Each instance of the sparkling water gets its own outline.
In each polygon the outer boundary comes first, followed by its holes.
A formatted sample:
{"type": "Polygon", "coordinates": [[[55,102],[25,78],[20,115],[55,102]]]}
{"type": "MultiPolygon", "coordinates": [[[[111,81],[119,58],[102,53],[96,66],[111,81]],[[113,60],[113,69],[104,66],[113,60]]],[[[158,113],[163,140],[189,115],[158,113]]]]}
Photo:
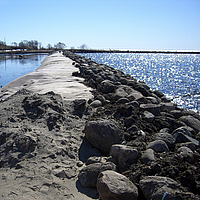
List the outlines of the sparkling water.
{"type": "Polygon", "coordinates": [[[79,55],[81,55],[91,59],[99,63],[106,64],[116,69],[119,69],[131,75],[139,81],[143,81],[153,90],[159,90],[165,94],[167,98],[172,99],[174,103],[177,103],[179,107],[181,107],[199,112],[200,110],[200,54],[166,54],[144,53],[83,53],[79,55]]]}

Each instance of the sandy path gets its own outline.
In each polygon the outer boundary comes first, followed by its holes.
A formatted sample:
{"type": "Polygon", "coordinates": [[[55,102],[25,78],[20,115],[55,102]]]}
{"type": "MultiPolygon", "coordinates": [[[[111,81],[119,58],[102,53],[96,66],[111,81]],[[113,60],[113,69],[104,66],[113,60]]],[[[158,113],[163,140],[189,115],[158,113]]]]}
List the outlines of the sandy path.
{"type": "Polygon", "coordinates": [[[72,65],[72,60],[62,55],[63,54],[58,52],[53,54],[46,57],[42,62],[40,67],[35,71],[27,74],[9,83],[2,88],[0,94],[0,99],[4,99],[8,97],[18,91],[18,90],[23,88],[37,93],[42,94],[46,93],[50,91],[54,91],[55,93],[59,94],[65,99],[69,100],[80,99],[85,98],[83,99],[88,99],[92,96],[90,92],[90,88],[89,88],[82,84],[83,80],[84,79],[72,76],[72,72],[78,71],[79,70],[72,65]]]}

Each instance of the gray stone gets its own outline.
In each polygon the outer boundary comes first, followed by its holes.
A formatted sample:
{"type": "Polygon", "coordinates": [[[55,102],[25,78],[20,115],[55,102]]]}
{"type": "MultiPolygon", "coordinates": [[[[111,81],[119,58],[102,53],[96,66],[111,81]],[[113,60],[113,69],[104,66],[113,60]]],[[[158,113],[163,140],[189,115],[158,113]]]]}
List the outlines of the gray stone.
{"type": "Polygon", "coordinates": [[[132,92],[126,97],[131,101],[136,101],[144,97],[140,92],[136,90],[132,90],[132,92]]]}
{"type": "Polygon", "coordinates": [[[156,116],[159,116],[160,114],[160,104],[141,104],[140,107],[144,112],[145,110],[150,112],[156,116]]]}
{"type": "Polygon", "coordinates": [[[147,147],[147,149],[151,149],[150,148],[154,150],[156,152],[161,152],[159,153],[164,152],[168,152],[169,150],[169,149],[166,143],[162,140],[156,140],[154,141],[149,143],[147,147]]]}
{"type": "Polygon", "coordinates": [[[181,117],[182,115],[183,117],[183,112],[180,110],[173,110],[169,112],[177,119],[181,117]]]}
{"type": "Polygon", "coordinates": [[[151,102],[151,103],[155,104],[159,104],[161,102],[158,100],[159,99],[151,96],[149,96],[145,98],[151,102]]]}
{"type": "Polygon", "coordinates": [[[190,148],[186,147],[183,147],[179,148],[177,152],[179,153],[181,159],[185,159],[187,162],[192,163],[193,163],[194,159],[194,155],[192,150],[190,148]]]}
{"type": "Polygon", "coordinates": [[[144,119],[149,122],[152,122],[153,121],[155,117],[152,113],[148,111],[144,111],[143,115],[143,119],[144,119]]]}
{"type": "Polygon", "coordinates": [[[196,118],[190,115],[186,116],[183,116],[179,118],[182,122],[183,122],[188,126],[192,127],[196,132],[200,132],[200,121],[196,118]]]}
{"type": "Polygon", "coordinates": [[[187,142],[185,143],[181,143],[177,144],[177,147],[180,147],[178,148],[183,147],[187,147],[189,148],[194,152],[196,149],[195,143],[194,145],[192,142],[187,142]]]}
{"type": "Polygon", "coordinates": [[[132,200],[138,200],[138,189],[128,178],[123,175],[116,172],[115,171],[107,170],[108,171],[101,172],[98,177],[97,184],[97,189],[99,193],[101,199],[104,200],[127,200],[131,199],[132,200]]]}
{"type": "Polygon", "coordinates": [[[165,111],[169,112],[176,109],[177,105],[176,107],[176,104],[170,102],[168,103],[163,103],[159,104],[161,105],[161,111],[165,111]]]}
{"type": "Polygon", "coordinates": [[[148,165],[151,164],[154,160],[155,162],[154,150],[152,149],[147,149],[142,155],[141,159],[144,164],[148,165]]]}
{"type": "MultiPolygon", "coordinates": [[[[188,195],[188,193],[183,192],[181,185],[177,182],[172,179],[167,177],[155,176],[145,176],[139,183],[140,187],[146,199],[147,200],[160,200],[164,199],[167,200],[178,200],[177,193],[181,194],[183,198],[186,195],[188,195]]],[[[190,195],[192,195],[191,192],[190,195]]]]}
{"type": "Polygon", "coordinates": [[[100,100],[103,106],[106,102],[106,101],[105,97],[99,94],[96,98],[96,100],[100,100]]]}
{"type": "Polygon", "coordinates": [[[192,136],[191,133],[186,126],[181,126],[183,127],[180,127],[176,129],[172,132],[172,135],[174,135],[178,133],[182,133],[191,137],[192,136]]]}
{"type": "Polygon", "coordinates": [[[118,100],[118,99],[127,97],[128,95],[128,93],[121,87],[120,87],[116,89],[115,93],[113,98],[115,99],[113,100],[118,100]]]}
{"type": "Polygon", "coordinates": [[[103,80],[105,81],[102,81],[100,85],[101,87],[101,91],[106,94],[109,93],[116,91],[115,90],[115,86],[112,81],[107,80],[103,80]]]}
{"type": "Polygon", "coordinates": [[[129,102],[129,99],[125,98],[121,98],[117,100],[116,103],[117,104],[124,104],[129,102]]]}
{"type": "Polygon", "coordinates": [[[164,129],[160,129],[159,133],[169,133],[169,128],[162,128],[164,129]]]}
{"type": "Polygon", "coordinates": [[[127,104],[127,105],[131,105],[135,107],[139,107],[139,103],[136,101],[132,101],[128,103],[127,104]]]}
{"type": "Polygon", "coordinates": [[[173,135],[175,139],[175,143],[179,143],[192,142],[194,145],[199,146],[199,141],[183,133],[179,132],[178,132],[173,135]]]}
{"type": "Polygon", "coordinates": [[[165,95],[161,92],[157,90],[153,91],[154,94],[160,98],[164,96],[165,95]]]}
{"type": "Polygon", "coordinates": [[[138,151],[132,147],[124,145],[116,144],[114,145],[112,145],[110,152],[110,156],[112,156],[117,162],[117,163],[120,167],[124,167],[128,164],[132,164],[135,163],[138,157],[138,151]]]}
{"type": "Polygon", "coordinates": [[[101,107],[102,105],[101,101],[99,100],[95,100],[89,105],[94,108],[101,107]]]}
{"type": "Polygon", "coordinates": [[[97,179],[98,175],[102,172],[108,170],[116,170],[116,166],[115,164],[110,162],[105,162],[107,163],[94,163],[86,166],[80,171],[78,175],[78,179],[83,187],[96,187],[97,179]]]}
{"type": "Polygon", "coordinates": [[[162,140],[166,143],[169,148],[173,148],[175,144],[175,140],[173,136],[174,135],[172,135],[168,133],[162,132],[160,132],[154,135],[154,140],[162,140]]]}
{"type": "Polygon", "coordinates": [[[124,139],[123,138],[123,134],[121,130],[118,127],[116,122],[112,120],[101,120],[97,121],[90,121],[86,123],[84,131],[87,139],[91,144],[102,152],[106,154],[108,154],[110,151],[111,146],[114,144],[121,144],[124,139]]]}

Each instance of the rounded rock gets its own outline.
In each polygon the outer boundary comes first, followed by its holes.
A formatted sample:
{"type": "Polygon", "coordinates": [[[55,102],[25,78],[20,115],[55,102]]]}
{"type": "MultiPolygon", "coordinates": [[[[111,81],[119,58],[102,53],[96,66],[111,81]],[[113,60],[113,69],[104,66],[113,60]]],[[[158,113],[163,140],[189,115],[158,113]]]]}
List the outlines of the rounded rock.
{"type": "Polygon", "coordinates": [[[107,171],[101,172],[98,177],[97,184],[97,189],[102,200],[108,200],[115,199],[120,200],[129,199],[134,200],[138,200],[138,188],[126,177],[114,171],[108,170],[107,171]]]}

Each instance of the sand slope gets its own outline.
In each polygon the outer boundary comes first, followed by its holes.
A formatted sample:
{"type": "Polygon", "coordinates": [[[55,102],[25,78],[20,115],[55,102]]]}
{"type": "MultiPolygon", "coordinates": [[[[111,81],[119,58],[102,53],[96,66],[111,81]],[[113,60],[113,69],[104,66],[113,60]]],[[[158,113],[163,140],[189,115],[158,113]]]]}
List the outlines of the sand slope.
{"type": "Polygon", "coordinates": [[[84,79],[72,76],[72,72],[80,70],[76,68],[72,65],[72,60],[62,55],[63,54],[58,52],[53,54],[46,57],[42,62],[40,67],[35,71],[27,74],[9,83],[2,88],[0,94],[0,99],[4,99],[18,91],[18,90],[23,88],[41,94],[51,91],[55,91],[54,92],[61,95],[64,99],[72,100],[81,98],[85,98],[87,99],[91,97],[90,88],[89,88],[82,84],[83,80],[84,79]]]}

